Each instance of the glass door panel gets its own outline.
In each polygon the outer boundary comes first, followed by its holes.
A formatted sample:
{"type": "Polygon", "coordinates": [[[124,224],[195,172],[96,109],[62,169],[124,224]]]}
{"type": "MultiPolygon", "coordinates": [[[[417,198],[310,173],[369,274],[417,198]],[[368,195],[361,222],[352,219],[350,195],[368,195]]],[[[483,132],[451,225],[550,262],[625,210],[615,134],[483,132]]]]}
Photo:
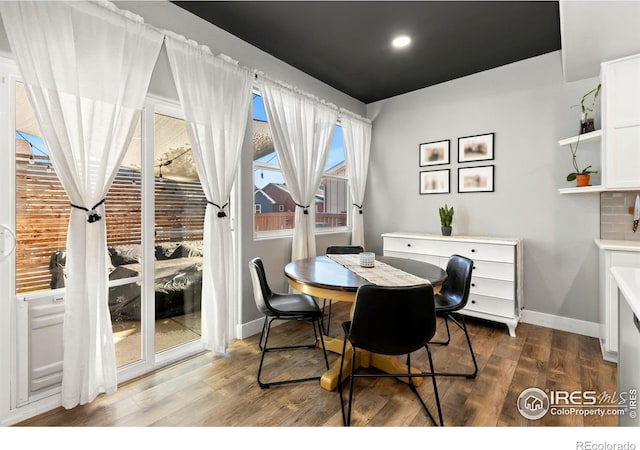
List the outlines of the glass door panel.
{"type": "Polygon", "coordinates": [[[155,118],[154,194],[155,214],[155,268],[154,277],[155,307],[155,351],[160,352],[200,338],[201,329],[200,316],[202,278],[202,247],[204,216],[207,203],[201,187],[186,131],[184,120],[156,113],[155,118]]]}
{"type": "MultiPolygon", "coordinates": [[[[15,87],[16,103],[16,153],[15,157],[16,219],[17,242],[16,253],[16,293],[28,298],[42,295],[42,291],[64,289],[66,280],[66,242],[70,208],[68,197],[54,169],[24,86],[18,82],[15,87]]],[[[108,252],[111,259],[109,301],[116,352],[116,365],[121,366],[141,359],[140,318],[141,256],[139,250],[141,246],[141,175],[140,170],[141,134],[139,124],[132,142],[105,201],[108,252]]]]}

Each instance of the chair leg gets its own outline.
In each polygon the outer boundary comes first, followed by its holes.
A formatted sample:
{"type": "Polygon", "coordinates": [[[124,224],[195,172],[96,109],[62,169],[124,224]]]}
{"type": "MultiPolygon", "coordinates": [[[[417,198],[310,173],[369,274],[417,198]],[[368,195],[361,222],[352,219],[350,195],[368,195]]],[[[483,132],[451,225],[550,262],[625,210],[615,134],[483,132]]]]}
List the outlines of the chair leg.
{"type": "MultiPolygon", "coordinates": [[[[261,380],[261,376],[265,355],[269,351],[309,348],[316,348],[317,342],[316,320],[312,321],[313,330],[316,337],[316,341],[312,344],[308,345],[299,345],[275,347],[269,348],[267,344],[269,336],[271,325],[273,321],[278,320],[278,318],[271,318],[266,317],[261,336],[261,343],[264,334],[264,343],[258,346],[261,348],[261,357],[258,370],[257,379],[259,386],[263,389],[273,386],[316,380],[320,380],[321,376],[310,377],[288,380],[269,382],[264,382],[261,380]]],[[[326,350],[322,336],[320,332],[321,344],[327,369],[329,369],[329,365],[326,350]]],[[[321,325],[319,322],[317,327],[321,330],[321,325]]]]}
{"type": "Polygon", "coordinates": [[[322,330],[323,327],[322,322],[322,317],[318,322],[314,322],[314,333],[316,336],[316,343],[318,338],[317,339],[318,334],[319,334],[320,338],[321,345],[325,362],[325,364],[328,371],[330,368],[326,349],[323,335],[322,330]],[[316,332],[315,325],[317,323],[319,333],[316,332]]]}
{"type": "Polygon", "coordinates": [[[349,393],[348,408],[346,426],[351,426],[351,416],[353,399],[354,383],[355,378],[354,373],[356,362],[356,353],[355,348],[352,348],[352,356],[350,376],[350,388],[349,393]]]}
{"type": "Polygon", "coordinates": [[[339,375],[338,378],[338,384],[337,388],[340,398],[341,411],[342,415],[343,422],[343,426],[347,426],[347,422],[345,412],[343,393],[343,385],[342,374],[344,367],[344,360],[346,351],[346,347],[347,339],[345,338],[343,343],[343,347],[341,355],[339,375]]]}
{"type": "Polygon", "coordinates": [[[324,299],[323,302],[322,312],[324,317],[325,309],[327,301],[329,302],[328,307],[328,313],[327,322],[325,330],[325,335],[329,335],[330,324],[331,320],[332,305],[332,301],[330,300],[324,299]]]}
{"type": "MultiPolygon", "coordinates": [[[[415,394],[427,415],[435,426],[439,424],[436,421],[431,412],[419,393],[413,381],[413,377],[409,377],[408,385],[411,391],[415,394]]],[[[439,398],[437,388],[434,383],[434,391],[438,408],[438,411],[440,415],[440,425],[442,425],[442,420],[440,408],[439,398]]],[[[407,354],[407,360],[408,374],[411,374],[410,354],[407,354]]],[[[435,381],[435,377],[433,375],[433,367],[429,366],[431,370],[430,375],[435,381]]]]}
{"type": "MultiPolygon", "coordinates": [[[[461,327],[464,331],[466,338],[468,346],[472,359],[474,367],[474,371],[470,374],[466,375],[468,379],[469,378],[476,378],[478,370],[478,367],[475,355],[473,350],[472,345],[464,317],[464,316],[460,314],[461,327]]],[[[454,320],[454,322],[458,322],[454,320]]]]}
{"type": "Polygon", "coordinates": [[[270,327],[272,320],[265,316],[265,321],[263,327],[263,331],[260,338],[260,344],[259,346],[261,350],[261,357],[258,370],[257,379],[259,385],[262,389],[269,387],[268,384],[262,383],[260,377],[261,379],[261,374],[265,355],[267,351],[267,344],[270,327]],[[265,339],[263,344],[262,341],[263,335],[265,339]]]}
{"type": "Polygon", "coordinates": [[[428,356],[431,373],[431,376],[433,384],[434,392],[438,413],[439,418],[440,426],[444,426],[441,406],[436,380],[436,375],[434,372],[431,350],[427,344],[426,348],[428,356]]]}
{"type": "MultiPolygon", "coordinates": [[[[472,379],[476,378],[478,371],[478,367],[476,358],[472,346],[470,338],[464,317],[462,314],[457,314],[458,320],[452,315],[447,314],[445,317],[445,321],[448,316],[459,328],[463,330],[471,356],[474,368],[473,372],[469,373],[440,372],[436,372],[435,375],[442,376],[455,376],[464,377],[472,379]]],[[[431,344],[443,344],[440,342],[431,342],[431,344]]],[[[446,321],[447,325],[447,331],[449,334],[448,321],[446,321]]]]}
{"type": "Polygon", "coordinates": [[[263,338],[265,334],[265,330],[267,326],[268,317],[265,316],[261,333],[259,343],[259,348],[262,352],[263,350],[263,338]]]}
{"type": "Polygon", "coordinates": [[[451,338],[448,320],[449,315],[445,313],[444,318],[444,320],[447,333],[447,340],[445,341],[432,341],[429,343],[436,345],[449,345],[451,338]]]}

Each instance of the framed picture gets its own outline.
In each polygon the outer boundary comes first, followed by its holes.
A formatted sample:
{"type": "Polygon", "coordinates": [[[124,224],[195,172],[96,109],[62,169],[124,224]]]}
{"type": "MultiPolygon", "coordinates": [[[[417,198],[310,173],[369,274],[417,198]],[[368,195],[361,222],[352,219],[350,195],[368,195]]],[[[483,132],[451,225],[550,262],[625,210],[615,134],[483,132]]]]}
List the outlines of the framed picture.
{"type": "Polygon", "coordinates": [[[420,182],[419,191],[421,195],[424,194],[450,193],[450,169],[442,169],[444,170],[428,171],[424,171],[420,172],[420,182]]]}
{"type": "Polygon", "coordinates": [[[477,192],[494,192],[494,165],[489,165],[487,166],[471,167],[458,169],[458,193],[477,192]]]}
{"type": "Polygon", "coordinates": [[[447,164],[450,162],[450,140],[444,140],[440,141],[420,144],[419,149],[419,163],[420,167],[436,165],[447,164]]]}
{"type": "Polygon", "coordinates": [[[486,160],[494,160],[494,133],[487,133],[489,134],[478,135],[458,138],[458,163],[468,162],[486,160]]]}

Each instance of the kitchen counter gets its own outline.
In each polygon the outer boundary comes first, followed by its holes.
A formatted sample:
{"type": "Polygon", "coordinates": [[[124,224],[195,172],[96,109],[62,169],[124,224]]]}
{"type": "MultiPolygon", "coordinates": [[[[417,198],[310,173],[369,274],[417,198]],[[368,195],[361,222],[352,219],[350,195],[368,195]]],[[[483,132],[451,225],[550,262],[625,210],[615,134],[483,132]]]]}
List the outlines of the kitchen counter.
{"type": "Polygon", "coordinates": [[[618,426],[640,426],[640,419],[638,415],[637,395],[640,384],[640,325],[637,320],[640,315],[640,268],[613,266],[610,271],[618,286],[619,310],[618,320],[619,330],[619,340],[617,378],[617,386],[620,399],[624,398],[622,394],[626,394],[629,401],[620,403],[623,414],[618,416],[618,426]]]}
{"type": "Polygon", "coordinates": [[[595,242],[598,247],[603,250],[633,251],[637,251],[640,252],[640,241],[614,240],[606,240],[596,239],[595,242]]]}
{"type": "Polygon", "coordinates": [[[636,316],[640,316],[640,268],[624,267],[612,267],[611,272],[617,284],[620,291],[623,295],[632,310],[636,316]]]}

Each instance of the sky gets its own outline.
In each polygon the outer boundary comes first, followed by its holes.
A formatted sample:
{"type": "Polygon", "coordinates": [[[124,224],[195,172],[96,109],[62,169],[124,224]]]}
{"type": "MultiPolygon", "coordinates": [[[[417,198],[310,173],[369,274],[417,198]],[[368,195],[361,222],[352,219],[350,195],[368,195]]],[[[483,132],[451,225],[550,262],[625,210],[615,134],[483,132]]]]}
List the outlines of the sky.
{"type": "MultiPolygon", "coordinates": [[[[344,159],[343,140],[342,128],[338,125],[336,125],[328,159],[324,169],[326,170],[345,160],[344,159]]],[[[280,183],[285,183],[281,173],[274,171],[260,169],[254,171],[254,185],[261,188],[271,182],[280,183]]],[[[262,99],[259,95],[254,94],[253,99],[253,120],[267,121],[267,118],[262,99]]],[[[262,157],[256,161],[278,165],[278,160],[274,153],[262,157]]]]}

